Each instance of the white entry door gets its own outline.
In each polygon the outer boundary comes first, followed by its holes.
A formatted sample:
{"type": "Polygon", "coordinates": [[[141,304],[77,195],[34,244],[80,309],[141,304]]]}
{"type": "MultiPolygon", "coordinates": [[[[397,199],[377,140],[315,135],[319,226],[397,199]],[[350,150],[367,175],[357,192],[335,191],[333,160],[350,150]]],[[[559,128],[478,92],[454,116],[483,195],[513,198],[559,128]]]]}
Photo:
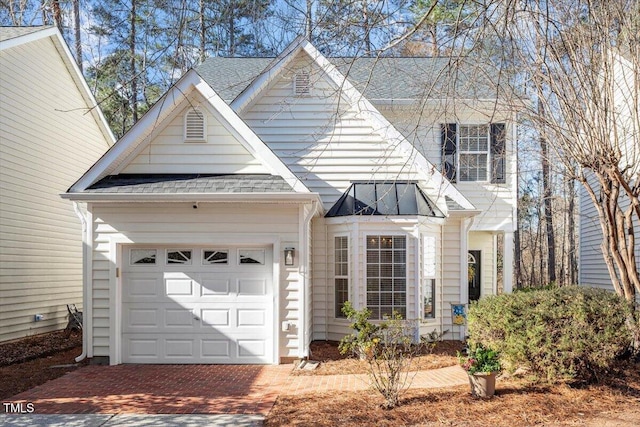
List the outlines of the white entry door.
{"type": "Polygon", "coordinates": [[[129,246],[123,250],[122,303],[122,346],[124,363],[177,363],[253,364],[274,363],[273,339],[274,319],[272,252],[271,247],[229,246],[221,247],[147,246],[143,247],[129,246]]]}

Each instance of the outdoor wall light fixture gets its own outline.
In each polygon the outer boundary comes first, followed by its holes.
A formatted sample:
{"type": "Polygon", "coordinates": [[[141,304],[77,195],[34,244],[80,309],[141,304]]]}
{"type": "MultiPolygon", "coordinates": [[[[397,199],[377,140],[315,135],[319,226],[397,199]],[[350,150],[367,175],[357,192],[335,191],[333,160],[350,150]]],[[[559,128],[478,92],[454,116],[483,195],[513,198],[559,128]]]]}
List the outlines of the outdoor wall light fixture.
{"type": "Polygon", "coordinates": [[[284,249],[285,263],[286,266],[293,266],[294,264],[294,256],[295,248],[291,247],[288,247],[284,249]]]}

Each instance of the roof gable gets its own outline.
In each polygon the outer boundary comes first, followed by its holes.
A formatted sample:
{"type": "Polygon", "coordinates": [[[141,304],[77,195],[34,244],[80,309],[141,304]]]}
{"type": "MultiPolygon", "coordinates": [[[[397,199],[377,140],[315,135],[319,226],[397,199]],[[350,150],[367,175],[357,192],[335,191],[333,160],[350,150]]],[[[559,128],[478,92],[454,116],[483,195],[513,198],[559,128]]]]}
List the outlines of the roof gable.
{"type": "MultiPolygon", "coordinates": [[[[187,73],[89,170],[85,174],[68,192],[82,192],[109,175],[121,173],[182,173],[186,170],[205,173],[231,173],[235,172],[258,173],[265,172],[282,177],[295,191],[305,193],[309,191],[281,161],[269,149],[197,73],[192,70],[187,73]],[[180,114],[194,100],[202,105],[226,133],[228,137],[241,146],[245,153],[257,160],[258,169],[242,171],[215,170],[211,169],[199,171],[189,167],[189,161],[184,162],[182,169],[167,170],[169,162],[165,164],[164,169],[156,163],[148,162],[151,167],[141,167],[142,158],[151,156],[150,144],[161,135],[166,126],[179,119],[180,114]]],[[[193,146],[185,143],[183,147],[193,146]]]]}
{"type": "MultiPolygon", "coordinates": [[[[279,132],[287,123],[279,124],[270,119],[251,119],[253,106],[270,93],[283,89],[278,83],[286,79],[297,66],[296,61],[310,61],[312,66],[321,71],[315,80],[325,80],[339,96],[338,107],[346,106],[344,111],[332,111],[336,116],[333,130],[318,137],[314,143],[325,143],[328,150],[318,151],[317,156],[329,156],[332,151],[329,147],[337,147],[337,143],[344,140],[337,132],[349,132],[350,120],[366,121],[366,127],[360,126],[363,137],[357,141],[367,141],[370,134],[378,140],[376,151],[361,154],[361,172],[370,175],[359,178],[388,180],[392,178],[418,180],[427,183],[432,197],[438,200],[438,205],[446,210],[446,204],[439,196],[448,196],[466,209],[473,209],[473,205],[452,185],[406,139],[345,77],[338,69],[305,39],[299,38],[277,58],[241,93],[234,100],[231,105],[256,131],[269,144],[274,147],[280,143],[273,138],[269,138],[272,131],[279,132]],[[393,159],[395,169],[385,164],[385,159],[393,159]],[[345,122],[343,127],[339,129],[336,124],[338,120],[345,122]],[[343,117],[343,113],[348,110],[349,117],[343,117]],[[271,123],[272,129],[266,129],[271,123]],[[368,162],[367,166],[362,161],[368,162]]],[[[290,156],[288,164],[301,179],[307,179],[311,176],[319,177],[321,167],[306,167],[300,162],[313,162],[313,158],[299,159],[283,151],[277,151],[280,157],[290,156]]],[[[271,98],[262,107],[268,104],[281,103],[281,105],[299,103],[300,116],[293,108],[288,113],[292,116],[300,117],[299,123],[309,122],[312,118],[303,118],[305,100],[295,101],[271,98]]],[[[348,184],[341,182],[336,189],[340,193],[344,192],[348,184]]],[[[327,202],[332,204],[336,196],[335,190],[327,202]]],[[[347,168],[353,165],[345,163],[344,173],[352,172],[347,168]]],[[[312,136],[318,132],[311,129],[307,134],[312,136]]],[[[324,102],[325,106],[330,102],[328,96],[324,102]]],[[[332,172],[327,170],[326,177],[332,172]]]]}

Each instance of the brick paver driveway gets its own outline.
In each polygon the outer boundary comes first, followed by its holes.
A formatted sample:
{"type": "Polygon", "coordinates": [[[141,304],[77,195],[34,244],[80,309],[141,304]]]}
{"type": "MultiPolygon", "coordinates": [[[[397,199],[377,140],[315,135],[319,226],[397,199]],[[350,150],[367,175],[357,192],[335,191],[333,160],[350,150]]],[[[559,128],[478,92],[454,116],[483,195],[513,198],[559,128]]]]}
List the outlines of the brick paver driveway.
{"type": "Polygon", "coordinates": [[[124,413],[172,414],[252,414],[267,415],[275,402],[279,390],[291,371],[291,365],[269,366],[247,365],[120,365],[116,366],[88,366],[10,398],[12,402],[33,402],[36,414],[124,413]]]}
{"type": "MultiPolygon", "coordinates": [[[[267,416],[279,394],[296,394],[335,390],[362,390],[369,387],[366,375],[291,375],[292,365],[119,365],[115,366],[88,366],[10,398],[10,402],[32,402],[37,414],[88,414],[92,413],[131,414],[251,414],[267,416]]],[[[446,368],[411,373],[412,388],[433,388],[454,386],[468,383],[468,376],[458,365],[446,368]]]]}

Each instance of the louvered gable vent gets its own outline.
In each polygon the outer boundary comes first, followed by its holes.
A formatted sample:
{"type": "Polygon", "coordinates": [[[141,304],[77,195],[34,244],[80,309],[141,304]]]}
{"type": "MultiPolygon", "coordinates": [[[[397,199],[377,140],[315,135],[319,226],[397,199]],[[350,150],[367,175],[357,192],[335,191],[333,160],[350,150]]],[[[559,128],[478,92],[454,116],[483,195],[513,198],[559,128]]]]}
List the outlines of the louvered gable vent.
{"type": "Polygon", "coordinates": [[[186,113],[185,118],[185,142],[206,142],[206,136],[205,129],[206,129],[204,113],[197,109],[191,109],[186,113]]]}
{"type": "Polygon", "coordinates": [[[295,74],[294,79],[294,92],[295,96],[306,96],[310,95],[311,90],[310,73],[306,71],[300,71],[295,74]]]}

